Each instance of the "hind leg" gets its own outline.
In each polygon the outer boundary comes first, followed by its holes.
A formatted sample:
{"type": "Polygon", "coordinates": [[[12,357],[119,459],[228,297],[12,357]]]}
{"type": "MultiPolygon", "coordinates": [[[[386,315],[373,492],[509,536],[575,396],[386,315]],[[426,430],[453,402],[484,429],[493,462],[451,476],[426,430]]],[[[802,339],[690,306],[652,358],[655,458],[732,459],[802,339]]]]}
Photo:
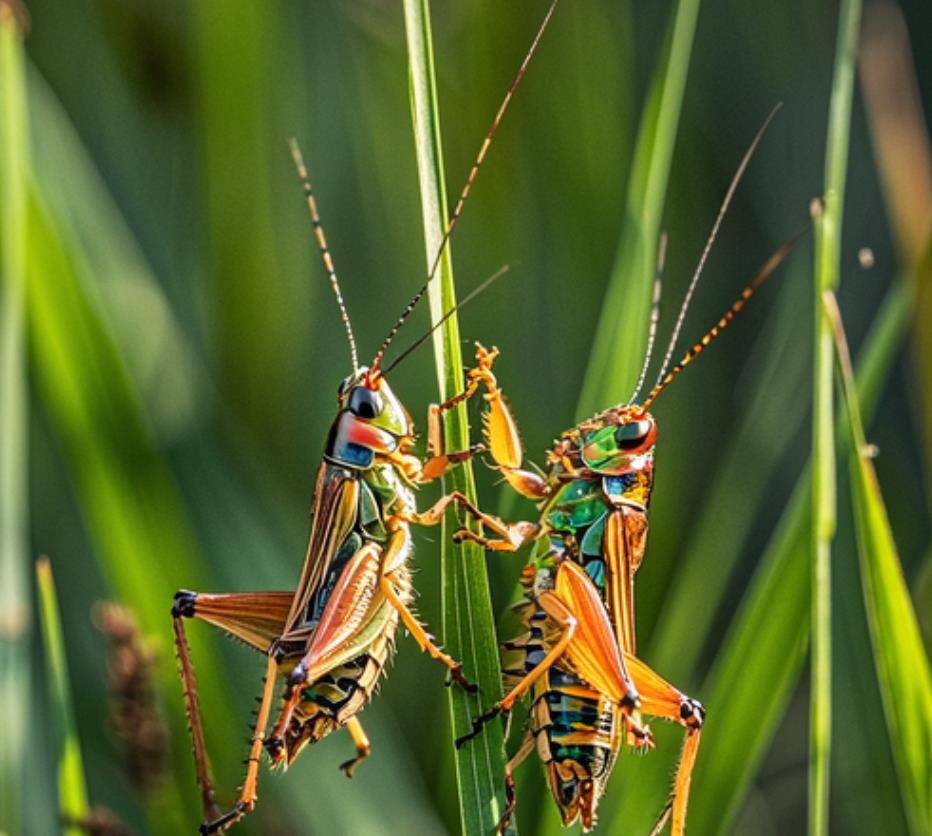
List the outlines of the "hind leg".
{"type": "Polygon", "coordinates": [[[347,721],[345,726],[352,739],[356,749],[356,756],[341,764],[340,768],[348,778],[352,778],[355,768],[365,759],[371,754],[371,747],[370,742],[358,718],[354,716],[347,721]]]}
{"type": "Polygon", "coordinates": [[[652,835],[660,832],[668,817],[672,817],[671,836],[683,836],[692,772],[696,761],[705,711],[701,703],[687,696],[671,685],[640,660],[630,654],[625,654],[626,664],[641,698],[641,706],[644,713],[676,722],[686,728],[686,734],[669,800],[652,831],[652,835]]]}

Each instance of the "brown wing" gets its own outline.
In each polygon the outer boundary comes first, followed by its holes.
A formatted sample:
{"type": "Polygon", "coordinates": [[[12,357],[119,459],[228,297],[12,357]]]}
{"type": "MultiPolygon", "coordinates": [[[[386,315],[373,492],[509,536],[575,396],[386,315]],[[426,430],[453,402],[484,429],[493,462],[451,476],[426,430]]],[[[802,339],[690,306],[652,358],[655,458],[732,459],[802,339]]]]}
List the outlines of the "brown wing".
{"type": "Polygon", "coordinates": [[[356,520],[359,486],[357,481],[346,477],[345,471],[323,462],[318,471],[311,509],[311,529],[305,558],[301,574],[285,624],[284,633],[290,633],[301,625],[312,597],[318,588],[339,548],[352,530],[356,520]]]}
{"type": "Polygon", "coordinates": [[[645,551],[647,527],[647,518],[644,512],[628,506],[623,506],[609,513],[603,537],[603,548],[606,570],[607,605],[613,624],[618,645],[626,653],[634,654],[636,650],[634,608],[633,578],[645,551]]]}
{"type": "Polygon", "coordinates": [[[291,591],[218,594],[197,594],[194,604],[194,617],[216,626],[262,652],[266,652],[273,641],[281,635],[294,596],[291,591]]]}
{"type": "Polygon", "coordinates": [[[322,613],[319,622],[308,640],[308,647],[302,661],[306,671],[306,681],[313,682],[325,673],[365,652],[372,643],[391,625],[393,630],[396,622],[395,610],[380,589],[381,547],[374,543],[367,543],[355,553],[343,569],[322,613]]]}

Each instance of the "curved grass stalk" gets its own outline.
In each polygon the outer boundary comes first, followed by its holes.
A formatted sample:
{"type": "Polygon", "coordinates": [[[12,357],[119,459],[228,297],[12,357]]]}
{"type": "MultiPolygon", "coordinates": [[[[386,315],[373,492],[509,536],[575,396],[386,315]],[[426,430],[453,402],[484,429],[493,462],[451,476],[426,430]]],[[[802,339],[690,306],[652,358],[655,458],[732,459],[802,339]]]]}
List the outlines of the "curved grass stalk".
{"type": "MultiPolygon", "coordinates": [[[[441,539],[443,636],[445,646],[454,657],[464,661],[467,674],[478,682],[481,701],[486,705],[501,697],[498,649],[483,552],[475,545],[451,546],[448,524],[445,520],[441,539]]],[[[447,225],[448,211],[445,185],[428,0],[403,0],[410,72],[410,95],[425,236],[427,270],[429,271],[447,225]]],[[[472,834],[492,832],[503,811],[502,796],[504,769],[503,733],[499,723],[493,723],[475,740],[455,753],[463,833],[472,834]]],[[[461,389],[463,364],[457,317],[454,313],[433,335],[440,399],[447,400],[461,389]]],[[[446,245],[442,256],[438,273],[429,290],[431,318],[435,325],[456,303],[450,246],[446,245]]],[[[477,700],[454,688],[449,693],[453,733],[463,733],[479,710],[477,700]]],[[[469,447],[469,427],[464,403],[446,415],[444,428],[446,443],[452,450],[469,447]]],[[[445,490],[456,489],[475,502],[475,485],[469,462],[452,469],[444,484],[445,490]]]]}
{"type": "Polygon", "coordinates": [[[843,324],[834,295],[827,292],[824,302],[833,326],[838,364],[848,422],[850,477],[865,602],[880,687],[905,810],[911,831],[916,836],[928,832],[932,824],[932,766],[928,757],[932,749],[932,676],[909,591],[906,585],[869,445],[866,441],[843,324]]]}
{"type": "Polygon", "coordinates": [[[844,0],[840,11],[825,163],[824,207],[815,219],[816,239],[814,286],[815,336],[814,342],[812,547],[810,753],[808,833],[812,836],[821,836],[828,831],[832,718],[831,599],[831,548],[836,525],[835,455],[833,421],[833,371],[834,353],[832,324],[823,306],[823,293],[836,290],[840,280],[841,238],[857,41],[861,7],[860,0],[844,0]]]}

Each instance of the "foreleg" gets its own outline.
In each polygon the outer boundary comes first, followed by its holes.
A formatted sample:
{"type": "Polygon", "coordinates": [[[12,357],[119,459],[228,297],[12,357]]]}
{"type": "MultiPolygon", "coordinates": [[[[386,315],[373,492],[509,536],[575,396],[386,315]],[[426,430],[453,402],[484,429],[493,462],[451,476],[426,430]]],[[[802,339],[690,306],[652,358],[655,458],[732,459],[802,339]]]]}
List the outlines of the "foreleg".
{"type": "Polygon", "coordinates": [[[468,539],[474,541],[486,548],[494,550],[515,551],[525,543],[535,538],[540,530],[539,525],[528,522],[507,523],[496,517],[481,511],[460,492],[454,491],[439,500],[425,512],[410,515],[409,522],[424,526],[433,526],[441,521],[447,508],[451,503],[455,503],[484,527],[496,533],[502,539],[492,540],[465,529],[455,532],[453,538],[456,543],[468,539]]]}
{"type": "Polygon", "coordinates": [[[418,620],[401,596],[396,586],[394,573],[402,559],[406,556],[404,552],[407,544],[407,532],[400,528],[405,522],[397,518],[389,518],[388,525],[390,530],[395,529],[383,555],[379,581],[380,589],[387,600],[398,613],[409,632],[418,644],[421,650],[449,669],[452,680],[469,693],[477,692],[477,686],[466,679],[462,672],[462,664],[451,657],[434,643],[432,637],[418,620]]]}

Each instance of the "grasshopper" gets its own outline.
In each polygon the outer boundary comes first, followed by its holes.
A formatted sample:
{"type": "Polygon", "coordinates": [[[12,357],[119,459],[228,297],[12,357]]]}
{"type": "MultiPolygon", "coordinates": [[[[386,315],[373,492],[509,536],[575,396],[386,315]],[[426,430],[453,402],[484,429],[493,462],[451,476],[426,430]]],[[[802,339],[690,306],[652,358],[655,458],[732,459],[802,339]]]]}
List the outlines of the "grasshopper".
{"type": "Polygon", "coordinates": [[[498,827],[504,833],[516,807],[513,771],[535,748],[544,763],[550,788],[566,827],[578,819],[586,832],[596,824],[596,809],[622,743],[644,751],[655,745],[642,714],[672,721],[685,728],[685,738],[671,794],[652,832],[658,833],[672,815],[672,836],[683,835],[691,775],[697,756],[705,708],[665,680],[635,655],[634,576],[645,554],[657,427],[649,408],[668,384],[722,331],[790,251],[793,240],[775,252],[720,320],[667,371],[690,297],[737,184],[776,108],[755,136],[733,178],[686,295],[656,384],[641,403],[636,400],[646,377],[659,316],[659,283],[665,241],[662,237],[647,346],[640,378],[631,397],[564,432],[547,454],[545,471],[522,470],[522,446],[513,418],[504,402],[483,347],[477,346],[477,368],[470,374],[481,379],[495,408],[486,417],[485,436],[497,470],[512,489],[538,503],[538,521],[509,523],[482,512],[472,513],[485,532],[457,531],[455,540],[473,540],[491,551],[514,552],[529,541],[534,546],[520,579],[526,597],[514,606],[524,631],[502,645],[505,696],[473,721],[473,731],[457,740],[458,747],[476,735],[494,716],[509,715],[516,701],[530,693],[531,705],[523,741],[505,769],[507,807],[498,827]]]}
{"type": "MultiPolygon", "coordinates": [[[[426,281],[396,321],[369,366],[360,366],[354,336],[327,244],[307,172],[296,143],[291,148],[326,273],[337,300],[350,348],[352,371],[338,387],[336,417],[329,430],[314,486],[309,540],[297,587],[292,591],[209,594],[179,590],[172,605],[173,628],[204,816],[201,833],[223,832],[255,808],[260,758],[263,747],[274,765],[288,767],[308,743],[314,743],[336,729],[346,728],[353,742],[356,755],[340,765],[347,777],[370,752],[370,744],[358,717],[386,669],[401,622],[423,650],[448,669],[452,680],[469,692],[476,689],[462,674],[462,665],[438,647],[412,611],[411,525],[437,525],[449,503],[466,501],[459,493],[444,497],[424,513],[417,512],[413,489],[440,477],[450,465],[469,459],[482,445],[447,454],[442,448],[442,413],[475,394],[477,382],[491,375],[492,354],[485,355],[469,374],[466,391],[428,410],[426,461],[414,454],[415,430],[409,414],[386,380],[386,374],[428,337],[432,329],[383,369],[385,352],[413,309],[425,294],[493,136],[557,5],[553,0],[493,120],[452,213],[426,281]],[[245,777],[237,800],[226,813],[216,806],[193,670],[184,624],[191,617],[217,627],[266,656],[266,674],[251,739],[245,777]],[[284,683],[283,704],[267,737],[275,689],[280,680],[284,683]]],[[[501,423],[500,404],[490,404],[490,422],[501,423]]]]}

